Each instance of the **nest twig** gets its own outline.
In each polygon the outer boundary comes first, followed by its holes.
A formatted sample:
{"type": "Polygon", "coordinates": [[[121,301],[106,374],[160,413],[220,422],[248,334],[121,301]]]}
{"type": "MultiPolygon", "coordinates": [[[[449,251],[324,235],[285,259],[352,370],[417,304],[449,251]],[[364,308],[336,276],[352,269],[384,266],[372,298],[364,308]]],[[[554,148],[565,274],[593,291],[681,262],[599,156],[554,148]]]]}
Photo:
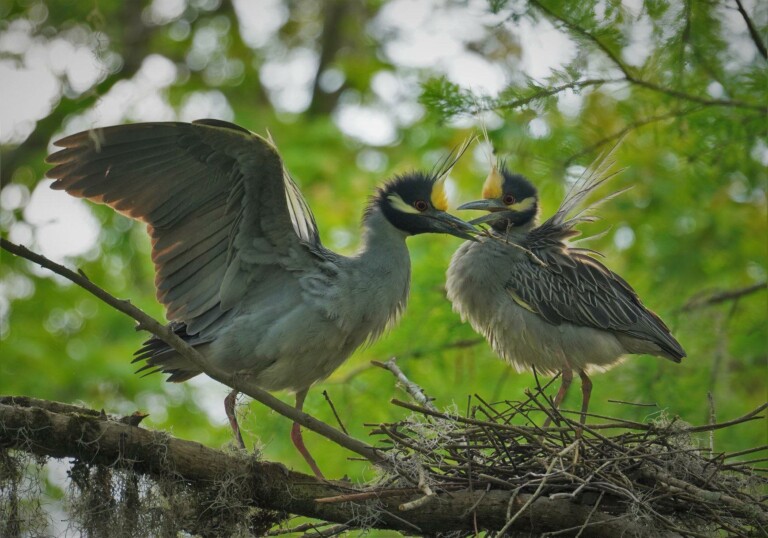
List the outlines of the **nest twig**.
{"type": "Polygon", "coordinates": [[[759,414],[767,408],[766,404],[738,419],[701,426],[690,426],[677,419],[661,418],[648,424],[608,418],[608,422],[585,425],[579,437],[579,422],[568,417],[572,413],[555,409],[539,388],[521,402],[506,401],[490,403],[475,395],[467,416],[394,400],[394,404],[412,410],[413,414],[405,420],[382,424],[373,431],[389,454],[396,476],[388,476],[390,487],[417,485],[430,491],[454,491],[458,489],[505,489],[513,492],[507,516],[510,525],[526,507],[512,509],[516,494],[528,494],[529,503],[542,496],[589,504],[602,511],[639,520],[651,528],[687,536],[708,536],[719,531],[731,536],[768,535],[767,477],[764,458],[753,456],[768,453],[767,445],[731,454],[712,454],[705,441],[698,445],[694,435],[762,418],[759,414]],[[544,429],[535,424],[543,422],[544,415],[552,415],[555,426],[544,429]],[[734,458],[747,455],[753,458],[747,461],[729,463],[734,458]]]}

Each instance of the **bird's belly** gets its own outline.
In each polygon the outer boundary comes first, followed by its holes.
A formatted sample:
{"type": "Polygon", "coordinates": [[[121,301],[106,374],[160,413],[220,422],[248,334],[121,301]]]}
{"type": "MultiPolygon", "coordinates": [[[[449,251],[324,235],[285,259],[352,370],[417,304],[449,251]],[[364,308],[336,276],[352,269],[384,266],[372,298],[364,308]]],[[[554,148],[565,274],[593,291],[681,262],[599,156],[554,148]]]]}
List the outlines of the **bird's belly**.
{"type": "Polygon", "coordinates": [[[300,304],[286,311],[285,304],[278,304],[274,307],[265,306],[237,316],[226,330],[211,343],[208,353],[209,358],[225,371],[249,376],[254,383],[266,390],[301,390],[328,376],[346,360],[364,341],[366,335],[352,327],[343,327],[317,309],[300,304]]]}
{"type": "Polygon", "coordinates": [[[622,356],[626,351],[619,341],[609,332],[564,322],[559,325],[552,325],[537,315],[517,305],[509,305],[501,315],[497,315],[488,325],[489,329],[484,332],[495,351],[519,371],[535,367],[538,372],[546,374],[554,374],[566,367],[578,370],[593,371],[603,371],[620,362],[622,356]]]}

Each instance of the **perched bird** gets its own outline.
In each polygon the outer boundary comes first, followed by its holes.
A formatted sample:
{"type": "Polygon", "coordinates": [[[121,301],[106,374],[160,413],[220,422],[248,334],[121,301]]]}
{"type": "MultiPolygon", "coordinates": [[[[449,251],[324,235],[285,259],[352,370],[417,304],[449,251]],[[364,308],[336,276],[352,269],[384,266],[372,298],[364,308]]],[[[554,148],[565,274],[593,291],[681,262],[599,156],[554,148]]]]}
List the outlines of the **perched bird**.
{"type": "Polygon", "coordinates": [[[596,259],[597,252],[573,246],[568,240],[581,233],[574,228],[578,223],[596,220],[588,211],[619,193],[604,198],[573,215],[576,208],[587,195],[612,176],[607,156],[603,156],[574,184],[556,213],[538,227],[539,201],[536,188],[523,176],[510,173],[503,164],[494,164],[483,186],[482,200],[463,204],[459,209],[486,210],[488,214],[469,222],[489,224],[488,236],[481,242],[464,242],[453,256],[447,274],[447,293],[455,311],[489,342],[495,352],[519,371],[532,368],[547,375],[562,373],[561,383],[553,404],[559,407],[572,381],[574,369],[582,379],[581,424],[585,422],[592,386],[588,373],[605,370],[618,363],[625,354],[649,354],[663,357],[679,363],[686,354],[662,320],[644,305],[630,285],[596,259]]]}
{"type": "MultiPolygon", "coordinates": [[[[173,330],[215,366],[234,375],[246,375],[259,386],[270,391],[287,389],[296,392],[296,408],[301,410],[309,386],[332,373],[360,346],[377,338],[404,310],[409,293],[410,261],[405,238],[422,233],[444,233],[470,240],[475,228],[448,213],[444,179],[460,155],[448,157],[430,173],[413,172],[392,179],[377,190],[368,203],[362,220],[363,242],[357,254],[346,258],[322,246],[314,218],[294,181],[288,176],[274,143],[236,125],[218,120],[202,120],[191,123],[149,123],[99,128],[68,136],[54,143],[62,149],[49,156],[48,162],[55,165],[46,175],[56,180],[51,187],[105,205],[146,224],[152,241],[152,259],[155,265],[157,297],[164,305],[173,330]]],[[[143,368],[170,374],[168,381],[181,382],[203,373],[158,338],[151,338],[137,353],[136,361],[147,361],[143,368]]],[[[303,443],[299,425],[294,423],[290,437],[317,476],[323,476],[303,443]]],[[[231,392],[224,404],[237,439],[243,446],[233,409],[237,392],[231,392]]]]}

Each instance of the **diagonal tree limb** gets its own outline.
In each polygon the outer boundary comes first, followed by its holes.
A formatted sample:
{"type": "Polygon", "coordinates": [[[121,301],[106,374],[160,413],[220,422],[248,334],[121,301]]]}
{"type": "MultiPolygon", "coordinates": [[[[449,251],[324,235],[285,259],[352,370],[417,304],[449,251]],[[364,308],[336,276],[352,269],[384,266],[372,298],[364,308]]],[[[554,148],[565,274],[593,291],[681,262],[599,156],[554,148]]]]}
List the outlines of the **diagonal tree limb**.
{"type": "Polygon", "coordinates": [[[758,50],[760,54],[764,59],[768,59],[768,50],[760,35],[758,30],[756,29],[752,20],[744,8],[741,0],[735,0],[739,12],[746,23],[750,36],[758,50]]]}
{"type": "Polygon", "coordinates": [[[577,24],[556,13],[538,0],[529,0],[532,5],[542,12],[548,17],[561,23],[571,32],[595,44],[624,75],[624,79],[628,82],[655,92],[665,94],[673,97],[707,106],[723,106],[756,110],[764,113],[768,112],[768,106],[755,104],[731,99],[710,99],[653,83],[638,76],[621,60],[617,54],[613,51],[598,37],[577,24]]]}
{"type": "Polygon", "coordinates": [[[432,398],[427,395],[422,387],[410,380],[399,367],[396,363],[396,357],[392,357],[385,362],[373,360],[370,364],[389,371],[393,374],[397,381],[410,396],[419,404],[429,409],[437,411],[437,409],[432,402],[432,398]]]}
{"type": "Polygon", "coordinates": [[[369,445],[351,437],[304,412],[299,411],[263,390],[250,381],[246,375],[228,373],[208,363],[199,353],[180,338],[167,326],[154,319],[126,300],[119,300],[84,276],[56,263],[41,255],[33,252],[25,247],[13,243],[0,237],[0,247],[8,252],[29,260],[68,279],[119,311],[129,316],[138,322],[138,328],[150,332],[165,342],[181,355],[203,371],[206,375],[219,382],[247,395],[280,414],[321,435],[376,464],[382,464],[385,460],[381,452],[369,445]]]}
{"type": "Polygon", "coordinates": [[[492,111],[498,109],[512,109],[526,105],[535,100],[556,95],[568,89],[581,89],[594,86],[601,86],[607,84],[628,82],[626,78],[591,78],[593,79],[576,80],[553,87],[544,88],[525,97],[509,101],[500,100],[496,101],[490,101],[484,106],[478,106],[478,110],[492,111]]]}
{"type": "Polygon", "coordinates": [[[671,119],[680,118],[696,112],[702,110],[703,106],[695,106],[685,110],[678,110],[663,114],[652,116],[635,121],[627,125],[623,128],[613,133],[602,138],[596,142],[586,147],[569,157],[564,163],[563,168],[567,169],[575,161],[583,156],[588,155],[608,144],[621,139],[629,133],[635,130],[651,124],[671,119]]]}

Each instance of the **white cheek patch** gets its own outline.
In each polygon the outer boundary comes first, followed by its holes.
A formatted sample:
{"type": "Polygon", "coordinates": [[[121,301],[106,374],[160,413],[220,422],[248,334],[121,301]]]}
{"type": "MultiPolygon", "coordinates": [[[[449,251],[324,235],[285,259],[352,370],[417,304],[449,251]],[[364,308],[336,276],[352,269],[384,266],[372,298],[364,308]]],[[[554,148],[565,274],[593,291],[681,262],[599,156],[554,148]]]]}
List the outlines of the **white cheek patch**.
{"type": "Polygon", "coordinates": [[[398,194],[392,193],[387,196],[387,198],[393,208],[399,211],[404,213],[415,214],[420,214],[420,212],[414,207],[404,201],[398,194]]]}
{"type": "Polygon", "coordinates": [[[519,212],[523,212],[528,210],[532,208],[535,204],[535,197],[529,197],[511,205],[507,206],[509,210],[519,212]]]}

